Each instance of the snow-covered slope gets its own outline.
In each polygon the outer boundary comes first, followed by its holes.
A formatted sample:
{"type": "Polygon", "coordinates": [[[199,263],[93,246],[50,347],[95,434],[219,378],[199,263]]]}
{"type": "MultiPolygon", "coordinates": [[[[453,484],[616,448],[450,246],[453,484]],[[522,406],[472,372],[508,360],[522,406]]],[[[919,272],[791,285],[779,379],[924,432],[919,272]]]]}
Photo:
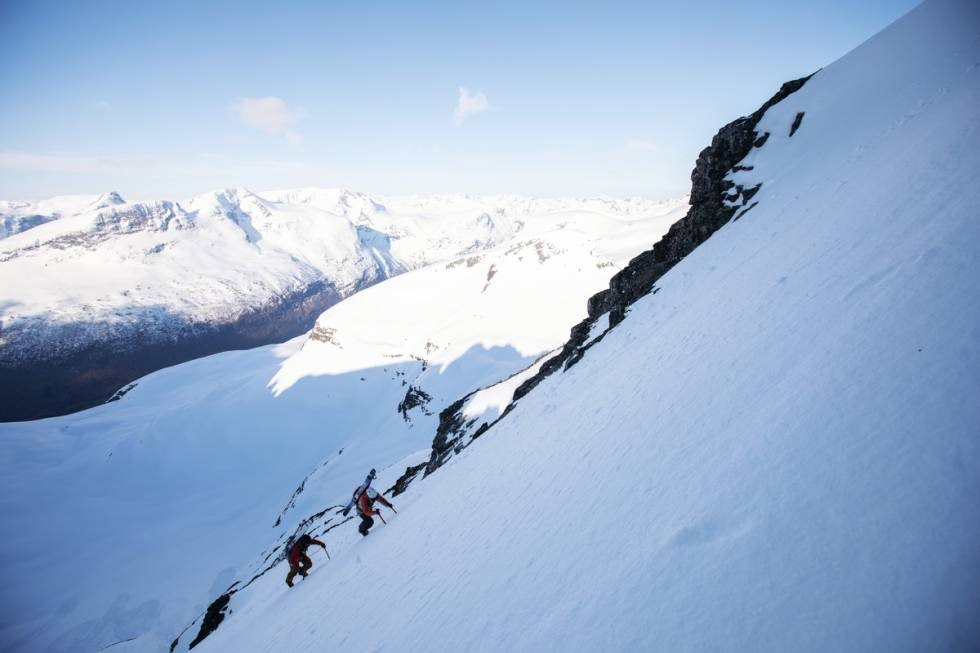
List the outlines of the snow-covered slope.
{"type": "MultiPolygon", "coordinates": [[[[980,647],[980,329],[980,221],[980,119],[980,9],[974,1],[931,1],[922,5],[766,111],[756,131],[769,134],[730,177],[755,192],[753,209],[727,224],[656,282],[656,290],[631,304],[623,321],[602,335],[603,315],[581,360],[545,378],[474,444],[396,501],[400,513],[365,540],[354,542],[292,591],[282,585],[283,566],[253,583],[222,626],[199,646],[202,651],[606,651],[973,651],[980,647]]],[[[343,544],[345,535],[327,534],[328,545],[343,544]]]]}
{"type": "Polygon", "coordinates": [[[472,198],[457,196],[378,198],[343,190],[305,189],[256,194],[241,188],[205,194],[182,202],[163,201],[126,204],[117,196],[60,198],[35,205],[8,203],[3,209],[5,232],[35,226],[0,241],[0,393],[11,399],[0,411],[0,420],[26,419],[67,412],[102,402],[128,381],[160,367],[219,351],[285,340],[308,329],[317,315],[337,301],[382,279],[435,262],[488,249],[517,237],[528,225],[567,210],[584,220],[657,219],[677,208],[679,202],[659,203],[641,200],[534,200],[517,197],[472,198]]]}
{"type": "Polygon", "coordinates": [[[585,315],[585,301],[634,255],[658,239],[686,208],[682,201],[661,205],[659,218],[646,213],[616,215],[575,204],[538,215],[503,244],[398,276],[355,294],[322,314],[311,334],[281,345],[220,354],[161,370],[140,380],[120,400],[72,416],[0,426],[0,514],[7,533],[0,544],[1,648],[15,650],[94,651],[122,641],[111,650],[160,651],[187,628],[183,647],[194,639],[207,606],[236,582],[241,586],[276,560],[284,541],[311,516],[345,500],[370,466],[382,470],[381,482],[391,484],[408,465],[424,461],[440,413],[452,400],[506,378],[562,344],[571,326],[585,315]]]}

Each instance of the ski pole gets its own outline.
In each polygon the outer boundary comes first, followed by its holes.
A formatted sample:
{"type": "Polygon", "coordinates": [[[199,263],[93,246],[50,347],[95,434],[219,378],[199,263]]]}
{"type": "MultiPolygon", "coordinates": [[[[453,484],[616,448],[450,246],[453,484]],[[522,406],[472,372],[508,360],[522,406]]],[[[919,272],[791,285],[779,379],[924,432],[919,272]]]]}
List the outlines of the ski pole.
{"type": "Polygon", "coordinates": [[[377,515],[386,526],[386,524],[387,523],[384,519],[379,510],[377,513],[377,515]]]}

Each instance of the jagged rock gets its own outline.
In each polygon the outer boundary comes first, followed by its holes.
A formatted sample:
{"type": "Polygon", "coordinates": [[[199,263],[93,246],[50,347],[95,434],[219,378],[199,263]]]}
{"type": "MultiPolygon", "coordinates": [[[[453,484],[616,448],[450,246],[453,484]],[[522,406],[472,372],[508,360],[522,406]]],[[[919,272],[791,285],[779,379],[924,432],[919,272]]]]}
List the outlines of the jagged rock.
{"type": "Polygon", "coordinates": [[[751,200],[751,199],[761,188],[762,184],[760,183],[755,186],[751,188],[745,189],[740,192],[743,204],[751,200]]]}
{"type": "Polygon", "coordinates": [[[801,125],[805,112],[798,112],[795,117],[790,129],[789,136],[792,137],[801,125]]]}
{"type": "MultiPolygon", "coordinates": [[[[672,226],[668,232],[653,248],[633,259],[628,266],[611,279],[605,307],[610,313],[610,324],[615,325],[623,319],[627,307],[650,290],[655,281],[731,219],[736,209],[725,204],[725,196],[733,185],[725,179],[727,173],[755,147],[761,147],[766,140],[757,135],[755,127],[768,109],[802,87],[810,76],[784,83],[776,94],[753,114],[734,121],[723,127],[712,140],[712,144],[700,153],[692,174],[691,207],[687,215],[672,226]]],[[[750,197],[760,190],[758,186],[745,192],[750,197]]]]}
{"type": "Polygon", "coordinates": [[[426,415],[431,414],[424,408],[433,398],[420,388],[410,385],[403,400],[398,404],[398,411],[402,413],[404,420],[409,421],[408,412],[413,409],[419,407],[426,415]]]}
{"type": "Polygon", "coordinates": [[[193,641],[192,640],[187,648],[192,649],[202,641],[209,635],[216,630],[225,617],[225,611],[234,591],[224,593],[209,605],[202,621],[200,631],[193,641]]]}
{"type": "Polygon", "coordinates": [[[607,305],[610,289],[605,289],[590,297],[587,301],[587,316],[589,319],[593,319],[604,313],[608,310],[607,305]]]}
{"type": "MultiPolygon", "coordinates": [[[[453,448],[454,435],[458,434],[465,422],[461,410],[470,394],[452,403],[440,413],[437,431],[433,441],[431,456],[425,468],[425,476],[438,469],[448,457],[453,448]]],[[[395,484],[403,482],[404,474],[395,484]]],[[[406,486],[408,481],[405,481],[406,486]]]]}
{"type": "Polygon", "coordinates": [[[419,473],[423,472],[428,463],[422,463],[418,465],[408,467],[403,475],[397,479],[396,483],[385,491],[385,494],[389,494],[394,497],[399,495],[404,492],[412,481],[416,478],[419,473]]]}

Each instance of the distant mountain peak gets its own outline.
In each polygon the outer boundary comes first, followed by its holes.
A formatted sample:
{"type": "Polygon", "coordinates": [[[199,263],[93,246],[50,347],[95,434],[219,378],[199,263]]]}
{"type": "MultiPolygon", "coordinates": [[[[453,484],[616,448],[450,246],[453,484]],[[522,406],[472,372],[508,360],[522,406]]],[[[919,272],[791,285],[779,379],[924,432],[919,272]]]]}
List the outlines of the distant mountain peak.
{"type": "Polygon", "coordinates": [[[113,191],[112,191],[99,195],[89,208],[94,209],[98,209],[125,204],[126,202],[118,192],[113,191]]]}

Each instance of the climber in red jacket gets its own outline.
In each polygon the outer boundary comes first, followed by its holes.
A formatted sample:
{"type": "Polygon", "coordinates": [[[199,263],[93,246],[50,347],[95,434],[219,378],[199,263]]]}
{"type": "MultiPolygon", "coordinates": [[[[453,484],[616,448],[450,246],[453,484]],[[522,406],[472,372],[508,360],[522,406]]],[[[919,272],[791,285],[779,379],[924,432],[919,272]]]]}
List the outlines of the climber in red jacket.
{"type": "Polygon", "coordinates": [[[306,553],[306,550],[312,545],[317,545],[323,548],[326,553],[325,543],[313,538],[308,534],[302,534],[295,542],[290,549],[288,555],[288,560],[290,569],[285,582],[289,587],[293,587],[293,580],[297,574],[305,578],[309,570],[312,566],[312,561],[306,553]]]}

